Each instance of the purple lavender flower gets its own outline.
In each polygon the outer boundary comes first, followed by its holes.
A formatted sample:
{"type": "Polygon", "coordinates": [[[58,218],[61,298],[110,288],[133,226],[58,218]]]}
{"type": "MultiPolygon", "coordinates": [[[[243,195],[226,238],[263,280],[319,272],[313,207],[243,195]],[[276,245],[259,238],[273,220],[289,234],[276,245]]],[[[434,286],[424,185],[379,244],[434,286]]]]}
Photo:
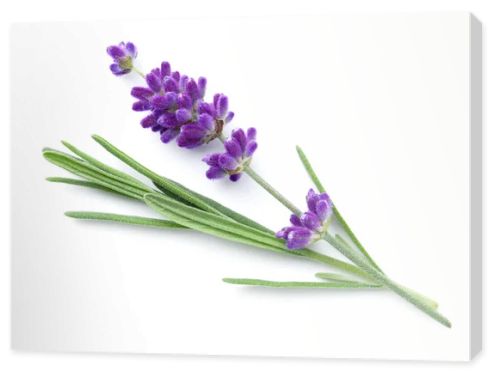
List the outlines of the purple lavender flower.
{"type": "Polygon", "coordinates": [[[249,128],[246,133],[241,129],[234,129],[230,138],[223,143],[227,152],[221,153],[215,153],[207,155],[203,160],[210,166],[205,175],[210,179],[216,179],[229,175],[229,179],[234,182],[238,181],[241,177],[243,171],[250,163],[253,154],[257,148],[256,137],[256,128],[249,128]]]}
{"type": "Polygon", "coordinates": [[[137,50],[134,44],[130,42],[122,42],[117,45],[112,45],[107,48],[107,53],[111,56],[114,61],[114,63],[110,65],[110,69],[112,73],[118,76],[130,73],[133,67],[133,61],[137,56],[137,50]]]}
{"type": "Polygon", "coordinates": [[[290,221],[292,226],[285,227],[276,233],[276,237],[286,240],[287,249],[299,249],[304,248],[318,240],[321,239],[329,224],[331,219],[332,213],[331,209],[333,205],[327,193],[316,194],[313,189],[309,189],[306,197],[307,205],[309,210],[304,213],[299,217],[295,214],[291,214],[290,221]]]}
{"type": "Polygon", "coordinates": [[[220,135],[224,126],[231,120],[234,114],[227,111],[228,101],[227,97],[222,94],[215,94],[213,104],[203,101],[207,80],[201,76],[197,81],[177,72],[172,72],[169,62],[163,62],[160,68],[153,69],[145,78],[148,87],[134,87],[131,92],[132,96],[139,100],[132,105],[134,111],[150,111],[149,115],[142,119],[141,124],[144,128],[150,128],[155,132],[160,132],[162,141],[166,144],[178,136],[177,143],[180,147],[194,148],[211,141],[220,135]]]}
{"type": "Polygon", "coordinates": [[[190,124],[186,124],[182,128],[177,142],[180,147],[185,147],[191,149],[210,142],[221,134],[224,126],[232,120],[234,113],[227,111],[228,99],[224,94],[216,94],[214,97],[213,103],[209,103],[201,101],[198,106],[198,120],[190,124]]]}

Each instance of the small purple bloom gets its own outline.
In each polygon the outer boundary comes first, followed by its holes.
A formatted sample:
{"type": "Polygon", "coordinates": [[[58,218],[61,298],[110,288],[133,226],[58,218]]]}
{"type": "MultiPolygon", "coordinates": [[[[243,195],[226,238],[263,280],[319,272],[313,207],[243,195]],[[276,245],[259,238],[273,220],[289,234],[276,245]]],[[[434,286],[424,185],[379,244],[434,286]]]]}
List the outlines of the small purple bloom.
{"type": "Polygon", "coordinates": [[[306,199],[307,205],[309,210],[304,213],[299,217],[293,213],[290,218],[291,226],[285,227],[276,233],[276,237],[286,240],[287,249],[301,249],[313,243],[321,238],[325,232],[330,222],[332,215],[332,210],[333,205],[327,193],[316,194],[312,188],[307,193],[306,199]]]}
{"type": "Polygon", "coordinates": [[[233,130],[231,137],[224,142],[225,152],[211,154],[202,159],[210,166],[205,175],[210,179],[222,178],[228,174],[230,180],[234,182],[239,180],[243,171],[250,163],[253,154],[257,148],[257,144],[255,140],[256,132],[255,128],[249,128],[246,133],[241,129],[233,130]]]}
{"type": "Polygon", "coordinates": [[[113,59],[114,63],[110,65],[110,69],[112,73],[118,76],[130,73],[133,67],[133,61],[137,56],[137,50],[134,44],[130,42],[122,42],[117,45],[108,46],[107,51],[108,55],[113,59]]]}

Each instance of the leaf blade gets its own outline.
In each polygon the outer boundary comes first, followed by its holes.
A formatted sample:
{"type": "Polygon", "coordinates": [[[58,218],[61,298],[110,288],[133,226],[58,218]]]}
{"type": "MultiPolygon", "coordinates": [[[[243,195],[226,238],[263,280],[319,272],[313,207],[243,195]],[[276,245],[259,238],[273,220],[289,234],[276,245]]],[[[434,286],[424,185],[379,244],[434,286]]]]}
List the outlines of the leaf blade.
{"type": "Polygon", "coordinates": [[[378,286],[356,282],[320,282],[298,281],[275,281],[258,279],[242,278],[222,278],[225,283],[241,285],[269,287],[276,288],[318,288],[361,289],[369,289],[378,288],[378,286]]]}

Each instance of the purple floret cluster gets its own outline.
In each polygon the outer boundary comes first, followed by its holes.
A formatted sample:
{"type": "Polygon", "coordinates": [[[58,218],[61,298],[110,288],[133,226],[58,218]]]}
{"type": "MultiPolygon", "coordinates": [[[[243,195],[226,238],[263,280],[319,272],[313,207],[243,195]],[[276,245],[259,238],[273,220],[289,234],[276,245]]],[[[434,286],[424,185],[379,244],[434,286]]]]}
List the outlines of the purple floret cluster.
{"type": "Polygon", "coordinates": [[[215,153],[207,155],[203,160],[209,165],[206,175],[209,179],[216,179],[229,175],[229,179],[234,182],[239,180],[245,167],[250,163],[251,158],[257,147],[256,138],[256,128],[249,128],[246,133],[241,129],[237,129],[233,131],[230,138],[224,142],[226,152],[222,153],[215,153]]]}
{"type": "Polygon", "coordinates": [[[114,62],[110,65],[110,69],[112,73],[118,76],[130,73],[133,67],[133,61],[137,56],[137,50],[134,44],[130,42],[122,42],[117,45],[109,46],[107,50],[108,55],[110,55],[114,62]]]}
{"type": "Polygon", "coordinates": [[[131,107],[136,111],[149,111],[148,115],[141,120],[142,126],[160,134],[161,142],[168,143],[177,138],[178,146],[191,149],[210,142],[221,135],[224,125],[230,122],[234,116],[233,112],[228,112],[228,98],[222,94],[215,94],[211,103],[204,100],[207,80],[202,76],[197,80],[181,74],[177,71],[172,72],[169,62],[163,62],[160,68],[156,68],[144,77],[148,87],[133,87],[130,94],[138,100],[131,107]]]}
{"type": "MultiPolygon", "coordinates": [[[[209,143],[217,138],[223,141],[226,152],[211,154],[202,159],[210,166],[205,176],[211,179],[221,178],[228,175],[231,181],[238,181],[246,166],[250,163],[251,157],[257,147],[255,139],[256,132],[254,128],[250,128],[246,133],[241,129],[234,130],[229,139],[225,139],[223,131],[225,126],[233,119],[234,113],[228,110],[229,105],[228,97],[220,93],[214,95],[211,101],[204,100],[207,82],[206,78],[201,77],[196,80],[177,71],[172,71],[169,62],[163,62],[160,67],[154,69],[144,76],[146,87],[133,87],[130,94],[137,100],[131,108],[135,111],[149,112],[140,122],[143,128],[148,128],[159,134],[162,142],[167,143],[176,139],[177,146],[188,149],[192,149],[209,143]]],[[[138,53],[135,47],[131,42],[108,47],[108,53],[114,61],[110,68],[114,74],[119,75],[131,72],[134,68],[133,62],[138,53]]]]}
{"type": "Polygon", "coordinates": [[[276,237],[286,240],[287,249],[300,249],[308,246],[321,238],[329,225],[332,215],[332,202],[327,193],[315,193],[313,189],[310,189],[306,197],[308,210],[299,217],[295,214],[291,214],[290,221],[292,226],[285,227],[276,233],[276,237]]]}

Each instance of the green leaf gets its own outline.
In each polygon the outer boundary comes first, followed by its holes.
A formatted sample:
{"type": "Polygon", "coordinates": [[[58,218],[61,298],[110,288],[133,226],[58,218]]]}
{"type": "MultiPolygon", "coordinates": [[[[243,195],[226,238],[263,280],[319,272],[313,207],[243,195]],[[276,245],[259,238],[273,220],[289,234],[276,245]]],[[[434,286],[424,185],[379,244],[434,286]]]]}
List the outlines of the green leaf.
{"type": "Polygon", "coordinates": [[[210,233],[214,235],[221,233],[227,238],[227,234],[231,234],[233,238],[242,238],[266,245],[280,252],[288,252],[282,241],[269,234],[248,226],[238,223],[233,220],[195,208],[186,205],[160,194],[151,193],[144,196],[144,200],[148,205],[159,213],[174,221],[187,227],[193,228],[203,232],[210,233]]]}
{"type": "Polygon", "coordinates": [[[296,149],[296,150],[303,165],[306,171],[313,182],[317,188],[319,192],[326,192],[326,191],[312,167],[312,166],[309,161],[302,149],[297,144],[296,149]]]}
{"type": "MultiPolygon", "coordinates": [[[[170,183],[176,185],[180,189],[182,189],[186,191],[190,194],[205,202],[206,205],[211,206],[214,210],[219,212],[225,216],[231,218],[240,223],[274,235],[274,231],[239,213],[221,204],[216,201],[198,193],[170,179],[164,178],[170,181],[170,183]]],[[[168,191],[163,190],[161,186],[156,186],[165,193],[168,191]]],[[[202,210],[204,208],[198,207],[202,210]]]]}
{"type": "MultiPolygon", "coordinates": [[[[354,280],[343,275],[334,273],[325,273],[321,272],[315,274],[316,277],[322,279],[330,281],[341,282],[350,282],[361,283],[365,283],[365,282],[354,280]]],[[[383,286],[379,284],[370,283],[370,285],[381,287],[383,286]]]]}
{"type": "Polygon", "coordinates": [[[93,166],[87,162],[62,152],[51,150],[44,150],[43,155],[48,161],[74,174],[90,181],[127,196],[141,200],[143,195],[148,192],[129,185],[127,182],[122,181],[115,177],[111,176],[107,173],[93,166]]]}
{"type": "Polygon", "coordinates": [[[95,189],[101,190],[109,193],[118,194],[123,196],[129,198],[129,196],[127,196],[114,190],[108,188],[100,184],[84,180],[76,179],[61,177],[49,177],[45,179],[50,182],[61,183],[95,189]]]}
{"type": "Polygon", "coordinates": [[[134,178],[128,174],[113,168],[85,153],[66,141],[62,141],[63,145],[75,154],[92,165],[93,165],[102,171],[106,172],[122,181],[126,181],[130,185],[150,192],[151,188],[137,179],[134,178]]]}
{"type": "Polygon", "coordinates": [[[241,285],[260,286],[278,288],[320,288],[363,289],[378,288],[378,285],[372,285],[359,282],[338,281],[334,282],[330,282],[286,281],[274,281],[257,279],[235,278],[224,278],[223,281],[227,283],[241,285]]]}
{"type": "Polygon", "coordinates": [[[172,183],[172,182],[149,169],[132,158],[98,135],[92,135],[93,139],[97,142],[109,152],[135,170],[145,176],[164,189],[172,194],[185,200],[206,211],[221,215],[223,214],[194,195],[172,183]]]}
{"type": "Polygon", "coordinates": [[[98,212],[84,211],[69,211],[64,214],[69,217],[78,219],[87,220],[109,221],[127,224],[147,226],[157,227],[164,228],[185,228],[185,227],[174,222],[160,219],[137,216],[123,215],[111,213],[98,212]]]}

